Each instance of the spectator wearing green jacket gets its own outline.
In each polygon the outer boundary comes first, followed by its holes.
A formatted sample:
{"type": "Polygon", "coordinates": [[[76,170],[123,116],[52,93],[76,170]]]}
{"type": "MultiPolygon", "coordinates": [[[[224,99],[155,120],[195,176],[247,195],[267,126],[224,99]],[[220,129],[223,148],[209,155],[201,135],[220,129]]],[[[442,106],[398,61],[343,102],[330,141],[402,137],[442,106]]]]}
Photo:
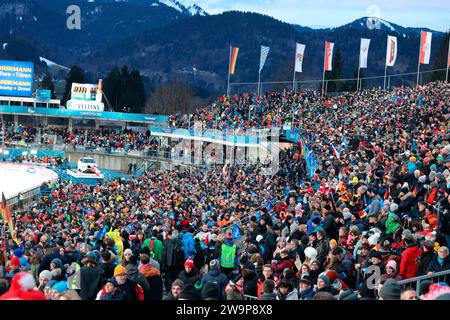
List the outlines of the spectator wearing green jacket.
{"type": "Polygon", "coordinates": [[[163,246],[162,242],[158,239],[155,237],[159,234],[157,230],[153,230],[152,233],[152,237],[145,240],[142,246],[142,248],[147,247],[150,249],[150,257],[154,259],[160,263],[161,265],[162,261],[163,251],[163,246]]]}

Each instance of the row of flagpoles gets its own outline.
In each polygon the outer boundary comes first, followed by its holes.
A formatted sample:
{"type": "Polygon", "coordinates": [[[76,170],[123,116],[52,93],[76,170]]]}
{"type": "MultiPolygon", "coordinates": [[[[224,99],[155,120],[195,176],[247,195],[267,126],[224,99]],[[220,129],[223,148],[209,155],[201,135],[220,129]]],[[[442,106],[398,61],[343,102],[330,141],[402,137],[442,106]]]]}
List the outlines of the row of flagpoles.
{"type": "MultiPolygon", "coordinates": [[[[432,32],[421,31],[421,37],[420,42],[416,84],[419,85],[420,64],[429,64],[431,52],[431,46],[432,32]]],[[[384,90],[386,87],[387,67],[393,67],[396,61],[398,48],[397,37],[388,35],[387,40],[386,59],[384,77],[384,90]]],[[[359,80],[361,68],[367,68],[368,53],[371,39],[361,38],[357,82],[357,90],[361,89],[362,81],[359,80]]],[[[324,56],[322,84],[322,93],[324,92],[325,76],[325,71],[332,71],[332,61],[333,57],[334,43],[325,41],[324,56]]],[[[302,72],[302,64],[306,45],[298,43],[296,43],[296,49],[293,82],[293,90],[295,90],[295,81],[297,72],[302,72]]],[[[228,79],[227,92],[228,97],[230,94],[230,76],[234,74],[239,48],[230,46],[230,53],[228,79]]],[[[260,62],[258,78],[257,96],[260,96],[261,73],[268,55],[270,47],[261,45],[260,62]]],[[[449,41],[447,65],[446,69],[446,83],[448,80],[448,73],[450,65],[450,41],[449,41]]]]}

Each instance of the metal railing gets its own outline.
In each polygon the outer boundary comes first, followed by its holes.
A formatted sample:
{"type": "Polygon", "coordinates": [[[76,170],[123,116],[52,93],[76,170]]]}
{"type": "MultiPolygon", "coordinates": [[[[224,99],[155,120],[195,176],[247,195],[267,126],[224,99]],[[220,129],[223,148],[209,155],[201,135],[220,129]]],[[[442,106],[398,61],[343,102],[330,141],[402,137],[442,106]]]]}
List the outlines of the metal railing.
{"type": "Polygon", "coordinates": [[[419,296],[420,292],[420,283],[427,280],[431,280],[433,282],[441,282],[441,281],[445,282],[450,281],[450,270],[444,270],[446,271],[436,272],[431,275],[425,275],[412,278],[404,280],[398,281],[398,283],[401,287],[403,289],[407,287],[411,288],[415,288],[417,296],[419,296]]]}
{"type": "Polygon", "coordinates": [[[247,295],[244,294],[245,301],[246,300],[257,300],[259,299],[255,296],[247,295]]]}

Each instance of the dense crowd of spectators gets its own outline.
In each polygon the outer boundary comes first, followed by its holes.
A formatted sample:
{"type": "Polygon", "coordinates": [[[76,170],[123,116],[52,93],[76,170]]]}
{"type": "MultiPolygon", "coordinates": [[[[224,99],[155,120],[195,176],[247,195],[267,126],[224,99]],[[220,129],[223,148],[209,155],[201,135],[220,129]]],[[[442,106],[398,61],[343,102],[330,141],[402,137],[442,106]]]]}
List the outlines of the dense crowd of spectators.
{"type": "MultiPolygon", "coordinates": [[[[128,181],[115,179],[92,187],[62,181],[51,187],[51,197],[44,197],[29,209],[15,212],[18,243],[8,238],[1,256],[4,299],[18,298],[111,300],[210,299],[243,300],[245,296],[263,300],[297,300],[328,299],[349,300],[450,299],[449,276],[422,282],[421,288],[404,287],[399,281],[450,269],[450,155],[449,132],[450,85],[440,81],[413,88],[398,88],[386,92],[376,89],[324,98],[317,92],[292,92],[268,93],[259,100],[247,94],[232,97],[230,102],[222,97],[213,107],[199,110],[194,117],[208,128],[228,128],[293,124],[320,163],[313,176],[308,176],[301,143],[281,152],[279,170],[275,176],[262,175],[261,165],[248,166],[235,164],[205,171],[193,169],[151,172],[128,181]],[[40,292],[33,286],[20,288],[21,279],[31,275],[37,281],[40,292]],[[372,273],[377,268],[382,276],[373,282],[372,273]]],[[[113,132],[106,141],[98,133],[88,138],[98,142],[121,140],[113,132]]],[[[133,135],[124,134],[126,142],[134,141],[133,135]]],[[[176,125],[190,125],[174,118],[176,125]]],[[[83,134],[65,137],[71,141],[83,134]]]]}

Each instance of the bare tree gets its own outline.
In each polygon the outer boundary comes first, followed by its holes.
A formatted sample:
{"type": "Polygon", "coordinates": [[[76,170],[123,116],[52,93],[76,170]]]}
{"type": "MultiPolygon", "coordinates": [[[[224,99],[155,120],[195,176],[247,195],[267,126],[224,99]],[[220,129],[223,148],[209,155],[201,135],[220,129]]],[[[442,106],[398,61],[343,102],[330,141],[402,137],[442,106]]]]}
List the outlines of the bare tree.
{"type": "Polygon", "coordinates": [[[170,114],[179,113],[189,113],[193,108],[197,99],[194,95],[194,90],[187,84],[178,80],[174,80],[164,84],[160,84],[155,88],[155,92],[153,94],[148,100],[146,104],[145,111],[148,113],[170,114]]]}

